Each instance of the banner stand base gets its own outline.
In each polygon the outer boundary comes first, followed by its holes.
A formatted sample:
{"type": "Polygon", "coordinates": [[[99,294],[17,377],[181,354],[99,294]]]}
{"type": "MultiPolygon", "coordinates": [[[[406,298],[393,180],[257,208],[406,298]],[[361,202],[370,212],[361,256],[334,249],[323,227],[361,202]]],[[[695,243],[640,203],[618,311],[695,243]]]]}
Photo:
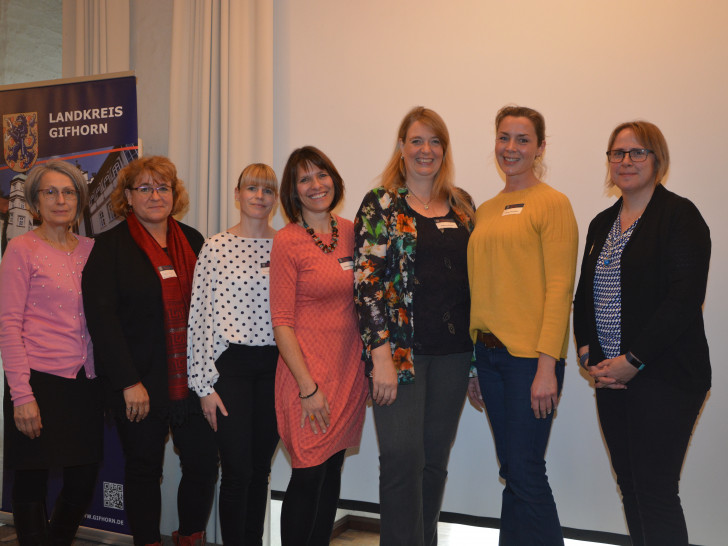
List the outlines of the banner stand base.
{"type": "MultiPolygon", "coordinates": [[[[76,538],[97,542],[102,544],[119,545],[133,545],[133,538],[128,535],[81,526],[78,530],[76,538]]],[[[14,522],[12,513],[8,512],[0,511],[0,523],[13,526],[14,522]]]]}

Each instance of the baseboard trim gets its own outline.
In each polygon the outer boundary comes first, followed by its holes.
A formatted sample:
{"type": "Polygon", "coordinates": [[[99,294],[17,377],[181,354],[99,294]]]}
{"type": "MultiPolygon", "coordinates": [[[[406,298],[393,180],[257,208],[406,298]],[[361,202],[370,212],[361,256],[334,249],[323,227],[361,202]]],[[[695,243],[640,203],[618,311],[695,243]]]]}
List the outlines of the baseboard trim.
{"type": "MultiPolygon", "coordinates": [[[[622,534],[562,527],[564,537],[570,539],[602,543],[617,546],[630,546],[631,542],[627,535],[622,534]]],[[[347,515],[335,522],[333,538],[350,529],[379,533],[380,526],[378,517],[367,517],[356,515],[347,515]]],[[[499,518],[483,517],[451,512],[441,512],[440,521],[450,523],[497,529],[501,526],[499,518]]],[[[380,514],[380,508],[378,503],[340,499],[338,505],[340,509],[376,514],[380,514]]],[[[282,500],[285,492],[277,491],[271,491],[271,499],[282,500]]]]}
{"type": "Polygon", "coordinates": [[[380,534],[380,521],[378,518],[366,517],[348,514],[336,521],[332,533],[332,539],[337,537],[348,530],[355,530],[380,534]]]}

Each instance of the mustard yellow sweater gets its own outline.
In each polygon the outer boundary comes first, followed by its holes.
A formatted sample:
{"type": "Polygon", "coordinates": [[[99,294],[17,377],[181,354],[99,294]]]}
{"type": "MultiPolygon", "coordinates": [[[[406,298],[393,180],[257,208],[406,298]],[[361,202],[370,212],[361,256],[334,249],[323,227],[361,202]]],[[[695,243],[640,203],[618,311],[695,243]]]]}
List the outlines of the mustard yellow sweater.
{"type": "Polygon", "coordinates": [[[558,359],[566,356],[568,346],[569,320],[574,284],[578,239],[577,224],[568,198],[545,183],[540,183],[527,189],[499,194],[477,208],[475,228],[470,237],[468,248],[468,268],[471,296],[470,333],[475,343],[478,331],[491,332],[501,340],[514,357],[535,358],[544,353],[558,359]]]}

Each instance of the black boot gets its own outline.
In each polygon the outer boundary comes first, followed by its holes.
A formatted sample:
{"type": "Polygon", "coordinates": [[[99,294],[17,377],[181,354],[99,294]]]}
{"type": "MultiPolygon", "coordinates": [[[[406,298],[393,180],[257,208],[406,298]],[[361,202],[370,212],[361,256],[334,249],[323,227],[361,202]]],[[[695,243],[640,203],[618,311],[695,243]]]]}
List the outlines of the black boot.
{"type": "Polygon", "coordinates": [[[55,503],[50,521],[49,542],[49,546],[70,546],[72,543],[78,528],[85,515],[86,507],[73,504],[59,497],[55,503]]]}
{"type": "Polygon", "coordinates": [[[13,502],[13,512],[14,522],[18,540],[19,546],[46,546],[48,543],[48,523],[45,502],[22,502],[24,503],[13,502]]]}

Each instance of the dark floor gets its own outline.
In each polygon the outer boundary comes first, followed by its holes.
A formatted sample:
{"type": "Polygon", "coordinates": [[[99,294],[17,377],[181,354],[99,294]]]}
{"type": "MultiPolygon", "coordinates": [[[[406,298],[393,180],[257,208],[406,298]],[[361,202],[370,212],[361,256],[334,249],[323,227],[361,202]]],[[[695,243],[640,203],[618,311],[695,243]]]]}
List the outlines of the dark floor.
{"type": "MultiPolygon", "coordinates": [[[[379,535],[375,533],[371,533],[364,531],[360,531],[348,529],[336,538],[332,540],[331,544],[338,546],[370,546],[379,544],[379,535]]],[[[18,545],[14,527],[4,524],[0,524],[0,546],[14,546],[18,545]]],[[[109,542],[103,543],[78,539],[74,541],[74,546],[97,546],[103,544],[113,544],[109,542]]],[[[163,546],[173,546],[171,537],[163,537],[163,546]]],[[[214,546],[210,542],[207,546],[214,546]]]]}
{"type": "MultiPolygon", "coordinates": [[[[18,543],[14,527],[6,524],[0,524],[0,546],[17,546],[18,543]]],[[[97,546],[103,544],[131,544],[130,540],[124,543],[118,542],[116,543],[107,541],[102,543],[89,540],[76,539],[73,544],[75,546],[97,546]]],[[[174,546],[171,537],[164,536],[162,542],[163,546],[174,546]]]]}

